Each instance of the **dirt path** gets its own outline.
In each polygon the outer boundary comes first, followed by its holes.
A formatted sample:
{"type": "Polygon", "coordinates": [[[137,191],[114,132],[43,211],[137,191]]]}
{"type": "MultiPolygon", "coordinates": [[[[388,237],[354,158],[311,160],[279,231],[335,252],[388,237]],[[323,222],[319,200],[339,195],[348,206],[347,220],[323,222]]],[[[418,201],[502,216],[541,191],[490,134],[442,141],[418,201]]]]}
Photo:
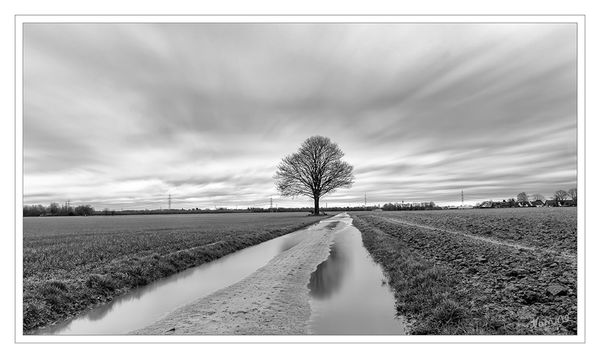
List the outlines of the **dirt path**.
{"type": "Polygon", "coordinates": [[[307,286],[312,272],[316,269],[317,265],[327,258],[333,238],[332,234],[338,222],[336,218],[347,217],[344,213],[305,230],[307,237],[300,243],[275,257],[269,263],[241,281],[194,302],[175,311],[149,326],[130,333],[144,335],[238,335],[250,334],[273,335],[283,335],[306,334],[311,311],[309,303],[309,290],[307,286]]]}
{"type": "Polygon", "coordinates": [[[475,240],[482,241],[493,244],[498,245],[505,246],[528,251],[535,251],[537,250],[550,253],[554,255],[562,256],[570,260],[575,260],[577,256],[544,248],[539,248],[503,241],[498,240],[491,238],[485,237],[469,234],[462,232],[446,229],[420,224],[418,224],[398,219],[384,218],[386,221],[403,225],[421,228],[424,229],[444,232],[449,233],[455,235],[459,235],[475,240]]]}

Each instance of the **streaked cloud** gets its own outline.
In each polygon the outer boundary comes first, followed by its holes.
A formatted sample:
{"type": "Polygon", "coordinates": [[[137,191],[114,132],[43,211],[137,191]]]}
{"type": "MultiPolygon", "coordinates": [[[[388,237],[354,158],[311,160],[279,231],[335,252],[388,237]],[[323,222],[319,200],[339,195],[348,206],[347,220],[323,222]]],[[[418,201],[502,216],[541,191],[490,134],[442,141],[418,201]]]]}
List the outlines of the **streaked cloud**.
{"type": "Polygon", "coordinates": [[[456,202],[462,189],[470,201],[511,197],[522,191],[547,195],[576,185],[576,33],[575,24],[25,24],[24,31],[24,188],[25,204],[67,200],[112,208],[164,208],[168,193],[172,193],[175,207],[266,206],[271,195],[280,206],[307,205],[308,200],[278,198],[273,182],[274,168],[283,156],[296,150],[302,141],[315,133],[327,136],[340,145],[356,172],[356,184],[325,199],[331,205],[361,203],[366,192],[370,202],[421,201],[456,202]]]}

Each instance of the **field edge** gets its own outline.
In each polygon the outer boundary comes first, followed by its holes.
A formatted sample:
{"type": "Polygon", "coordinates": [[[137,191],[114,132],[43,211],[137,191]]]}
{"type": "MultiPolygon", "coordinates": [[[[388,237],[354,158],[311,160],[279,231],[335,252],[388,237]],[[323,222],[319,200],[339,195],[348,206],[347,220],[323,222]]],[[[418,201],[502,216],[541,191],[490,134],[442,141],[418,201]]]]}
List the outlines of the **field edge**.
{"type": "Polygon", "coordinates": [[[81,315],[99,306],[106,304],[136,288],[140,287],[183,271],[215,260],[235,252],[302,229],[333,215],[319,217],[312,217],[310,221],[270,231],[262,235],[249,238],[235,242],[218,242],[187,249],[165,255],[152,254],[114,262],[104,269],[105,274],[91,273],[85,277],[67,281],[59,280],[47,280],[33,283],[27,286],[23,283],[23,329],[24,335],[35,335],[37,331],[81,315]]]}
{"type": "Polygon", "coordinates": [[[550,334],[567,335],[576,334],[576,306],[566,309],[575,299],[572,288],[568,287],[568,292],[553,293],[545,292],[546,287],[529,287],[521,283],[538,274],[533,270],[527,273],[522,261],[516,267],[503,265],[502,260],[512,255],[527,256],[526,260],[533,260],[543,270],[556,266],[554,279],[560,274],[560,270],[566,268],[571,269],[568,262],[559,262],[558,267],[553,260],[562,260],[557,257],[549,258],[538,253],[525,255],[522,251],[515,250],[501,257],[498,264],[493,258],[496,248],[484,243],[478,246],[463,242],[458,244],[447,234],[431,232],[418,228],[393,225],[374,214],[351,214],[355,226],[361,231],[364,246],[377,263],[381,264],[396,298],[397,313],[409,319],[409,334],[428,335],[529,335],[550,334]],[[450,244],[442,249],[431,247],[445,242],[450,244]],[[465,254],[464,246],[474,250],[465,254]]]}

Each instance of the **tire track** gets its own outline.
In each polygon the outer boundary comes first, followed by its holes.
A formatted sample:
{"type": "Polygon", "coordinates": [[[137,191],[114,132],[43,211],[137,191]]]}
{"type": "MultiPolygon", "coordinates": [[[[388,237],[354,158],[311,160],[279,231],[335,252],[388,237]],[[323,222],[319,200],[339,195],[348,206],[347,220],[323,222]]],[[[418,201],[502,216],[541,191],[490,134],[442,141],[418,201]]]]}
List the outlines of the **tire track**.
{"type": "Polygon", "coordinates": [[[382,217],[385,221],[397,224],[419,228],[427,230],[442,232],[454,235],[459,235],[470,239],[484,242],[496,245],[510,247],[519,250],[531,251],[533,252],[538,251],[555,255],[560,256],[572,261],[576,261],[576,256],[571,254],[561,252],[554,250],[508,242],[481,236],[469,234],[463,232],[440,228],[431,226],[409,222],[404,220],[382,217]]]}

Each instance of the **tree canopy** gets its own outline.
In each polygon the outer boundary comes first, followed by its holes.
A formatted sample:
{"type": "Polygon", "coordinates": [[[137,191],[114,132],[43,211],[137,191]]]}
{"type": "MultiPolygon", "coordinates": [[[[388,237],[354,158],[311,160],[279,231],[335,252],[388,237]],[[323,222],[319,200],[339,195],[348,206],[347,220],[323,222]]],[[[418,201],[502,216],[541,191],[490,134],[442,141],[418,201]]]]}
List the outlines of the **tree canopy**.
{"type": "Polygon", "coordinates": [[[276,186],[282,196],[307,196],[314,199],[314,214],[319,215],[319,199],[325,195],[333,192],[339,188],[350,188],[354,181],[353,167],[341,159],[344,155],[338,145],[325,136],[312,136],[304,141],[297,152],[286,156],[277,167],[275,176],[276,186]]]}
{"type": "Polygon", "coordinates": [[[522,192],[517,195],[517,202],[523,203],[527,201],[528,201],[528,195],[524,192],[522,192]]]}

